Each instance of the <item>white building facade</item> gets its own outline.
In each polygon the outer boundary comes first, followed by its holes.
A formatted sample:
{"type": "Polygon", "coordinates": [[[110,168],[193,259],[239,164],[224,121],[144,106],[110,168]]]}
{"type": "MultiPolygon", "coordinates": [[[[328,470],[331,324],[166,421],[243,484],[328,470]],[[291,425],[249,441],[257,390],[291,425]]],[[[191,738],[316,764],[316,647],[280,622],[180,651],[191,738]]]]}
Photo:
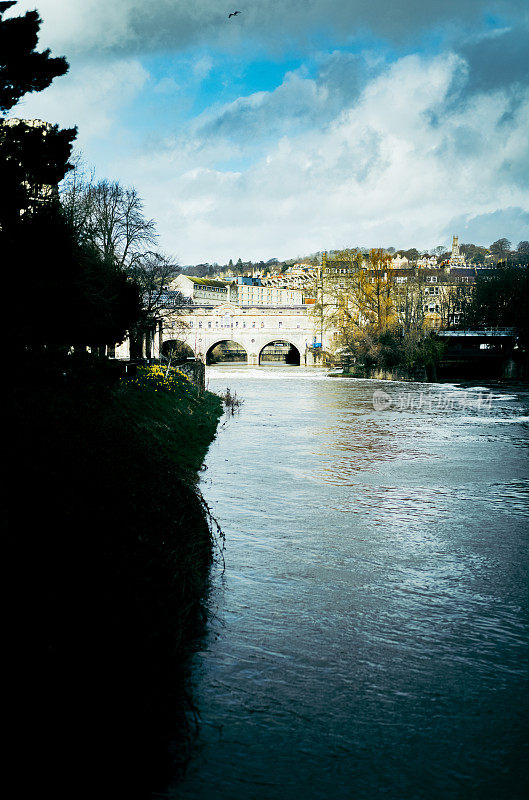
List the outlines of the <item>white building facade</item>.
{"type": "Polygon", "coordinates": [[[181,310],[172,320],[168,317],[163,332],[163,341],[177,340],[182,341],[189,346],[197,358],[206,361],[209,353],[217,344],[227,341],[234,341],[246,351],[248,365],[258,365],[264,348],[268,345],[280,341],[293,345],[298,351],[301,365],[312,366],[317,363],[320,350],[318,335],[317,326],[308,306],[245,307],[235,304],[227,303],[216,307],[192,306],[181,310]]]}
{"type": "Polygon", "coordinates": [[[167,288],[173,291],[180,291],[182,295],[196,304],[217,305],[227,302],[237,305],[282,306],[303,304],[303,293],[300,289],[278,287],[269,285],[258,285],[250,283],[239,283],[235,280],[223,280],[199,278],[193,276],[179,275],[167,288]]]}

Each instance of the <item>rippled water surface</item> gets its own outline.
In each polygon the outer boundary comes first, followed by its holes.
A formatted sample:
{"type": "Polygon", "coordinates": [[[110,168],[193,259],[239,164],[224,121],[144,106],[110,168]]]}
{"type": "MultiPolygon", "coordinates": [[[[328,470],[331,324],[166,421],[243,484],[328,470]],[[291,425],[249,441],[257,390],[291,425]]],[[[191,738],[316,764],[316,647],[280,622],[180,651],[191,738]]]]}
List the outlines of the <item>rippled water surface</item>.
{"type": "Polygon", "coordinates": [[[245,401],[239,414],[226,420],[209,452],[202,490],[226,536],[225,574],[221,564],[214,567],[209,634],[194,661],[194,684],[201,720],[196,752],[184,780],[166,796],[178,798],[326,798],[366,800],[370,798],[519,798],[527,793],[528,534],[529,496],[527,449],[529,438],[529,393],[521,387],[430,385],[326,378],[323,372],[292,367],[256,368],[224,365],[207,369],[210,389],[236,391],[245,401]]]}

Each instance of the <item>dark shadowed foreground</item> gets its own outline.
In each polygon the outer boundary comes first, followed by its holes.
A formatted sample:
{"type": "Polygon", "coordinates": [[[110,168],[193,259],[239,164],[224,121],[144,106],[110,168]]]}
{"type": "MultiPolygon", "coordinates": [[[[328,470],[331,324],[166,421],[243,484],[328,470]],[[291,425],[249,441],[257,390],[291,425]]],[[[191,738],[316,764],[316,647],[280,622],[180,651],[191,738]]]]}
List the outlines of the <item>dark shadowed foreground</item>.
{"type": "Polygon", "coordinates": [[[15,368],[15,402],[7,422],[17,441],[10,465],[11,487],[7,502],[9,532],[6,570],[8,623],[6,633],[10,678],[6,685],[11,775],[18,791],[46,790],[56,797],[146,797],[184,762],[189,738],[186,726],[193,705],[186,692],[186,659],[203,627],[203,601],[207,593],[212,544],[205,512],[193,481],[215,432],[221,401],[209,393],[201,395],[182,378],[175,393],[168,394],[148,386],[121,386],[108,366],[87,361],[60,370],[55,363],[36,361],[15,368]]]}

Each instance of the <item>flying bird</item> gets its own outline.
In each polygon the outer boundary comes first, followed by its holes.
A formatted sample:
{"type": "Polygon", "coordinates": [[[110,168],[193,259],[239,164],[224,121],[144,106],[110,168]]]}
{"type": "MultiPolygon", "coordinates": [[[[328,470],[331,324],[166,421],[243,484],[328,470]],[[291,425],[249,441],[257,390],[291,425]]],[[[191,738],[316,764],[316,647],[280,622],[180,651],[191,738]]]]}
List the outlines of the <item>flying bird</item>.
{"type": "Polygon", "coordinates": [[[228,16],[228,19],[232,17],[233,16],[239,15],[242,12],[240,11],[236,11],[234,12],[230,12],[228,16]]]}

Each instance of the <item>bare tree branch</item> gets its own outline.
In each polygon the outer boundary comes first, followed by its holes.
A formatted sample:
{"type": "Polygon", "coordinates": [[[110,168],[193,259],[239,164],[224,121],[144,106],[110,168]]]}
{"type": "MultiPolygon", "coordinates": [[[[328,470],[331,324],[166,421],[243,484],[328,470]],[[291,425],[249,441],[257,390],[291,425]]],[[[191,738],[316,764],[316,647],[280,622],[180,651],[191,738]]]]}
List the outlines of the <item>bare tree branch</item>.
{"type": "Polygon", "coordinates": [[[179,292],[170,290],[168,286],[171,281],[180,274],[181,270],[175,260],[155,251],[149,251],[139,256],[127,271],[130,276],[140,288],[143,301],[144,312],[150,320],[160,320],[170,312],[177,312],[179,307],[188,305],[189,301],[179,292]]]}
{"type": "Polygon", "coordinates": [[[64,210],[66,215],[80,239],[94,247],[108,264],[128,273],[131,268],[156,242],[155,222],[145,218],[143,204],[135,188],[124,188],[118,183],[105,180],[96,182],[92,173],[87,178],[81,161],[69,180],[65,181],[61,197],[64,210]]]}

